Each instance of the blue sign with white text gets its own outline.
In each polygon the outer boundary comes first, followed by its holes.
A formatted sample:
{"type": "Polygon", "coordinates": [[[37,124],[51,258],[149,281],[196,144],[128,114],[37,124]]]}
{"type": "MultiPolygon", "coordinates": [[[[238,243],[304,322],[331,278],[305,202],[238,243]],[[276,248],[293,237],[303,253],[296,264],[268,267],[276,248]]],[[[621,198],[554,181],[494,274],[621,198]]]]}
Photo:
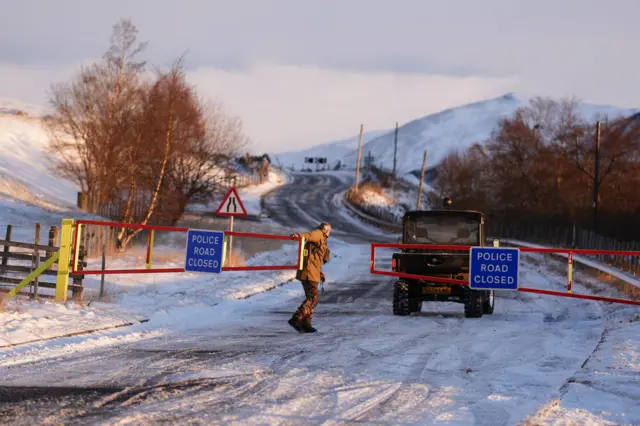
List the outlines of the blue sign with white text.
{"type": "Polygon", "coordinates": [[[189,229],[187,233],[186,258],[185,263],[185,271],[208,273],[221,273],[222,269],[224,236],[224,232],[220,231],[196,230],[189,229]]]}
{"type": "Polygon", "coordinates": [[[472,289],[495,290],[517,290],[519,286],[519,250],[516,248],[471,247],[470,253],[469,287],[472,289]]]}

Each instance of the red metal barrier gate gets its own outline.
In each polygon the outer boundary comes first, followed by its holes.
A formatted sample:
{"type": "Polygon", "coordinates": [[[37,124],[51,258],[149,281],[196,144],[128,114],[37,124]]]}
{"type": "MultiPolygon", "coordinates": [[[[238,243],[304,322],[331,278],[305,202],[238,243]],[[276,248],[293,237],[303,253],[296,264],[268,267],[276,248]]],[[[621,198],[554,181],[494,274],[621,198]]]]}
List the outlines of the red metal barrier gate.
{"type": "MultiPolygon", "coordinates": [[[[185,268],[151,268],[155,235],[155,231],[163,231],[183,233],[187,233],[189,228],[163,226],[155,225],[121,224],[123,223],[86,220],[76,220],[74,228],[72,251],[72,274],[96,275],[121,274],[171,273],[180,273],[185,272],[185,268]],[[81,238],[81,228],[88,225],[132,229],[140,229],[148,231],[148,236],[146,254],[146,267],[141,269],[132,269],[78,270],[78,261],[81,238]]],[[[254,233],[234,232],[224,231],[225,237],[245,237],[263,239],[289,241],[295,240],[299,242],[296,263],[288,265],[264,265],[242,266],[223,266],[221,271],[247,271],[270,270],[300,270],[302,251],[305,243],[304,239],[298,239],[288,236],[254,233]]],[[[222,251],[226,251],[227,244],[222,251]]]]}
{"type": "MultiPolygon", "coordinates": [[[[589,250],[585,249],[528,248],[517,248],[522,253],[536,253],[559,254],[566,254],[568,259],[568,268],[567,291],[565,292],[525,287],[519,287],[517,291],[550,295],[554,296],[574,298],[625,304],[640,306],[640,300],[633,300],[613,298],[581,294],[572,293],[574,255],[595,255],[640,256],[640,251],[589,250]]],[[[371,245],[370,272],[372,274],[427,281],[468,286],[470,281],[403,273],[395,271],[395,265],[392,264],[393,271],[379,270],[375,268],[375,248],[418,249],[416,250],[425,249],[448,251],[465,251],[470,252],[472,246],[447,245],[375,243],[371,245]]]]}

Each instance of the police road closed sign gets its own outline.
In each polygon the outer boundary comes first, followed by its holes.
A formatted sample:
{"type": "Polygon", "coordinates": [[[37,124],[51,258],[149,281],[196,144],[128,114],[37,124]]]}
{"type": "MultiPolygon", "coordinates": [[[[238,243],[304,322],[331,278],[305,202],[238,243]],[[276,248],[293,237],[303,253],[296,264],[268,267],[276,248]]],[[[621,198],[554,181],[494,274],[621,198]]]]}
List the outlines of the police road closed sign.
{"type": "Polygon", "coordinates": [[[185,271],[208,273],[221,273],[222,269],[222,261],[224,237],[224,232],[219,231],[195,230],[190,229],[187,233],[186,258],[185,263],[185,271]]]}
{"type": "Polygon", "coordinates": [[[469,287],[473,289],[496,290],[517,290],[519,285],[519,250],[516,248],[501,248],[471,247],[470,253],[469,287]]]}

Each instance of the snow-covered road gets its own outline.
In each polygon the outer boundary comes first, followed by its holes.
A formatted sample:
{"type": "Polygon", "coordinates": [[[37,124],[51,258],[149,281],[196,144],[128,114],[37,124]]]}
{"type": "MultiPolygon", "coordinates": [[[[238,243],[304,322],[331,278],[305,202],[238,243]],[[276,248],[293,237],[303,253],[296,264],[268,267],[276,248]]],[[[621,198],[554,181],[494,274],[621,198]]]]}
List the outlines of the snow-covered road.
{"type": "MultiPolygon", "coordinates": [[[[520,293],[501,294],[497,300],[495,314],[477,319],[464,319],[461,304],[424,303],[421,314],[398,318],[390,314],[392,279],[368,275],[368,245],[334,244],[336,257],[326,268],[329,279],[313,320],[318,334],[298,334],[285,323],[303,297],[299,284],[293,282],[244,298],[219,300],[209,305],[184,305],[178,298],[172,307],[163,306],[164,314],[131,328],[9,349],[0,353],[0,415],[13,425],[43,422],[73,424],[140,424],[164,422],[184,424],[194,421],[210,424],[438,424],[513,425],[537,412],[539,424],[552,417],[559,425],[571,409],[545,407],[562,393],[601,341],[605,320],[599,303],[520,293]]],[[[563,289],[565,276],[533,256],[520,277],[529,286],[563,289]]],[[[617,409],[610,413],[588,412],[592,419],[615,419],[616,423],[640,421],[640,410],[634,406],[629,388],[617,387],[617,409]]],[[[579,409],[589,411],[590,400],[584,400],[579,409]]],[[[186,299],[196,294],[182,294],[186,299]]]]}

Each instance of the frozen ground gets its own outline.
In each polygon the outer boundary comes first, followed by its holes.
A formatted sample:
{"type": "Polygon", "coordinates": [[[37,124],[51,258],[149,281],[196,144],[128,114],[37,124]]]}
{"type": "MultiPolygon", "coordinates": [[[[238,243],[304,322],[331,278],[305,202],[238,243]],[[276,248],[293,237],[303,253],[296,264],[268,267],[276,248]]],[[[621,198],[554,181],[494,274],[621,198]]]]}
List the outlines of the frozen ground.
{"type": "Polygon", "coordinates": [[[49,301],[36,302],[12,298],[4,302],[3,313],[0,313],[0,348],[34,342],[103,329],[128,325],[141,319],[131,316],[127,318],[115,315],[111,312],[107,313],[96,307],[84,307],[72,302],[62,304],[49,301]]]}
{"type": "MultiPolygon", "coordinates": [[[[638,309],[609,307],[595,302],[509,292],[499,295],[494,315],[475,320],[464,319],[460,304],[426,303],[421,313],[407,318],[391,315],[391,280],[368,274],[369,245],[349,245],[332,242],[334,257],[325,269],[328,279],[313,321],[319,332],[313,335],[299,335],[285,323],[303,297],[299,283],[289,282],[292,272],[239,273],[217,276],[172,276],[144,283],[119,282],[120,292],[114,292],[114,303],[95,306],[120,316],[145,314],[149,322],[121,329],[0,350],[0,393],[14,396],[0,407],[4,416],[19,425],[42,420],[52,423],[136,424],[163,421],[182,424],[194,420],[209,423],[240,424],[385,424],[512,425],[528,418],[529,424],[631,424],[640,423],[640,407],[637,403],[638,347],[638,309]]],[[[564,289],[564,262],[526,254],[521,279],[530,287],[564,289]]],[[[255,259],[255,263],[288,262],[294,252],[287,248],[255,259]]],[[[598,284],[589,276],[576,273],[576,291],[592,291],[598,284]]]]}

